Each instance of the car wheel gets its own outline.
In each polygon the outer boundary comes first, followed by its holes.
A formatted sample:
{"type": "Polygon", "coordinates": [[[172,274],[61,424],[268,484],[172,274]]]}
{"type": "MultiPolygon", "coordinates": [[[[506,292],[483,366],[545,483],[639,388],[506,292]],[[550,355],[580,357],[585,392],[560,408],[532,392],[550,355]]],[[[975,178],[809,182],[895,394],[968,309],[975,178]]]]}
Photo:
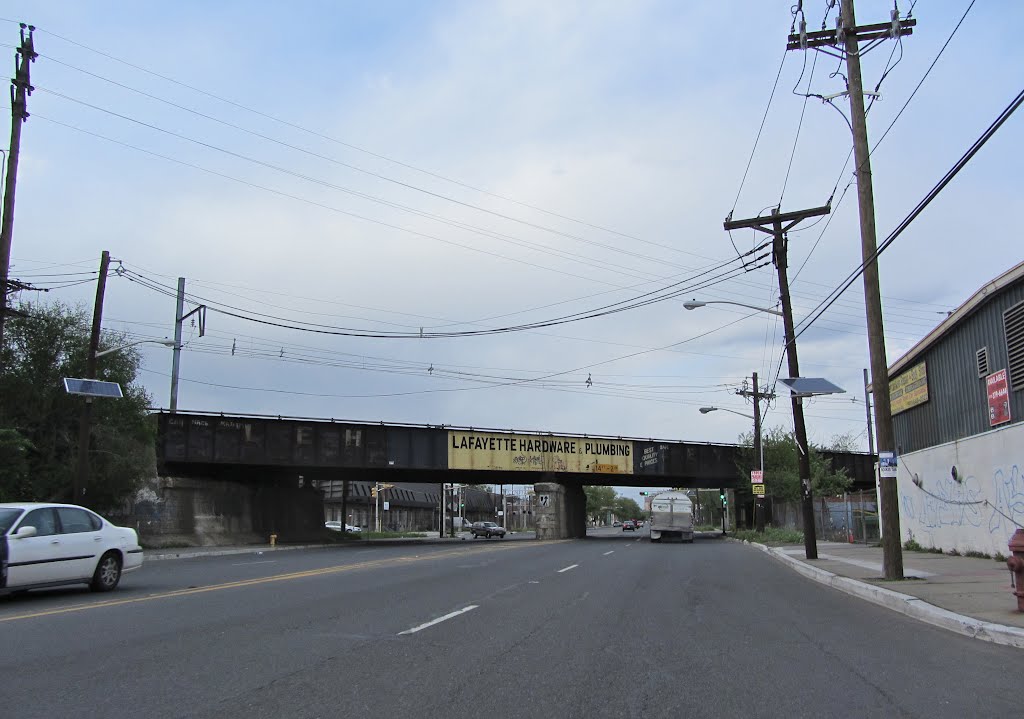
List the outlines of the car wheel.
{"type": "Polygon", "coordinates": [[[105,592],[110,591],[116,588],[120,579],[122,566],[120,556],[115,552],[111,551],[104,554],[101,558],[94,573],[92,580],[90,584],[90,589],[97,592],[105,592]]]}

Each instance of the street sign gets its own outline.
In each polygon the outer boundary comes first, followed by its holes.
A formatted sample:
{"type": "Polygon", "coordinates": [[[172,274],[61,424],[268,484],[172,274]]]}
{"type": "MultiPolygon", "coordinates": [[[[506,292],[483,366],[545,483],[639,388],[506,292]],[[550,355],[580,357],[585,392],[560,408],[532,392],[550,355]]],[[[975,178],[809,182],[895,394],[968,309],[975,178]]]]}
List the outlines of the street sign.
{"type": "Polygon", "coordinates": [[[762,484],[752,484],[752,491],[755,496],[765,496],[765,486],[762,482],[762,484]]]}
{"type": "Polygon", "coordinates": [[[538,502],[541,507],[546,507],[550,506],[550,495],[538,495],[538,502]]]}
{"type": "Polygon", "coordinates": [[[897,458],[894,452],[879,452],[879,476],[885,478],[895,478],[897,475],[897,458]]]}
{"type": "Polygon", "coordinates": [[[389,511],[389,507],[390,503],[389,501],[384,501],[383,504],[383,511],[389,511]]]}
{"type": "Polygon", "coordinates": [[[754,484],[759,484],[763,483],[763,470],[751,470],[751,482],[754,484]]]}

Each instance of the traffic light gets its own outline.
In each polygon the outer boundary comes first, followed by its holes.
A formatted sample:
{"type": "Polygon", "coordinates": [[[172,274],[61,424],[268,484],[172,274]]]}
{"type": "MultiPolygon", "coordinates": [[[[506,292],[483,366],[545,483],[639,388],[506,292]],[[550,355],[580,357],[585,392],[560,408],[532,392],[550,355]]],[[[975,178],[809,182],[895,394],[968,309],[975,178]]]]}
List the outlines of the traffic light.
{"type": "Polygon", "coordinates": [[[638,493],[641,495],[639,496],[648,496],[649,494],[650,493],[646,491],[642,491],[638,493]]]}
{"type": "Polygon", "coordinates": [[[728,502],[727,494],[726,494],[724,490],[720,490],[720,499],[722,506],[727,506],[728,502]]]}

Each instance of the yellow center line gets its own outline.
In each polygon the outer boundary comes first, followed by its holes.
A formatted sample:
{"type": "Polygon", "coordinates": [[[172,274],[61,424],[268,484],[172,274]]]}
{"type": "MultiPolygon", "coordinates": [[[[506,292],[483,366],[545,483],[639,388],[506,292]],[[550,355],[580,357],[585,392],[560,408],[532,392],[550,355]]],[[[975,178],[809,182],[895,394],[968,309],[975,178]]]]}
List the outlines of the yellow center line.
{"type": "Polygon", "coordinates": [[[206,586],[156,593],[141,597],[101,601],[4,617],[0,617],[0,623],[5,622],[71,613],[87,610],[146,602],[150,601],[253,586],[275,582],[323,576],[356,570],[408,564],[431,560],[467,556],[483,553],[539,546],[557,543],[567,540],[554,540],[550,541],[513,542],[456,550],[448,550],[441,553],[424,556],[402,557],[375,560],[282,574],[259,578],[229,582],[206,586]]]}

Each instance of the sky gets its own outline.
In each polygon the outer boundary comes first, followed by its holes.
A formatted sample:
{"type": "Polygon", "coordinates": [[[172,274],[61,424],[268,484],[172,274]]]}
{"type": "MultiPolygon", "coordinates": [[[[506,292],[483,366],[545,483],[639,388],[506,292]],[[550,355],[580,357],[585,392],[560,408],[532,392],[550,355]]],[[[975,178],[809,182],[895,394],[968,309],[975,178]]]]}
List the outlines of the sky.
{"type": "MultiPolygon", "coordinates": [[[[831,205],[831,215],[806,221],[789,233],[789,268],[802,376],[827,378],[846,391],[805,405],[810,441],[826,445],[842,434],[867,451],[863,369],[869,365],[862,283],[856,282],[810,326],[801,325],[862,261],[847,98],[818,99],[844,91],[845,67],[832,55],[784,50],[798,3],[769,1],[549,0],[203,3],[7,2],[0,23],[0,51],[14,55],[20,21],[36,26],[30,118],[23,128],[10,276],[49,291],[21,292],[19,299],[92,306],[101,251],[114,257],[105,295],[103,327],[136,340],[174,337],[176,280],[186,278],[186,311],[206,305],[205,334],[190,320],[183,330],[178,409],[732,443],[751,428],[752,405],[739,395],[753,373],[779,396],[766,407],[766,426],[791,428],[781,321],[776,315],[727,304],[684,310],[689,299],[777,308],[777,276],[753,230],[725,232],[722,221],[831,205]]],[[[921,1],[913,5],[914,33],[863,54],[864,85],[880,94],[867,115],[878,240],[883,241],[1021,91],[1020,2],[921,1]]],[[[1024,116],[1014,115],[879,260],[888,361],[894,362],[985,283],[1024,259],[1011,218],[1022,210],[1019,171],[1024,116]]],[[[169,406],[171,350],[141,343],[143,382],[156,409],[169,406]]],[[[822,0],[801,3],[809,31],[833,26],[838,8],[822,0]]],[[[856,18],[863,24],[888,21],[892,3],[860,0],[856,18]]]]}

